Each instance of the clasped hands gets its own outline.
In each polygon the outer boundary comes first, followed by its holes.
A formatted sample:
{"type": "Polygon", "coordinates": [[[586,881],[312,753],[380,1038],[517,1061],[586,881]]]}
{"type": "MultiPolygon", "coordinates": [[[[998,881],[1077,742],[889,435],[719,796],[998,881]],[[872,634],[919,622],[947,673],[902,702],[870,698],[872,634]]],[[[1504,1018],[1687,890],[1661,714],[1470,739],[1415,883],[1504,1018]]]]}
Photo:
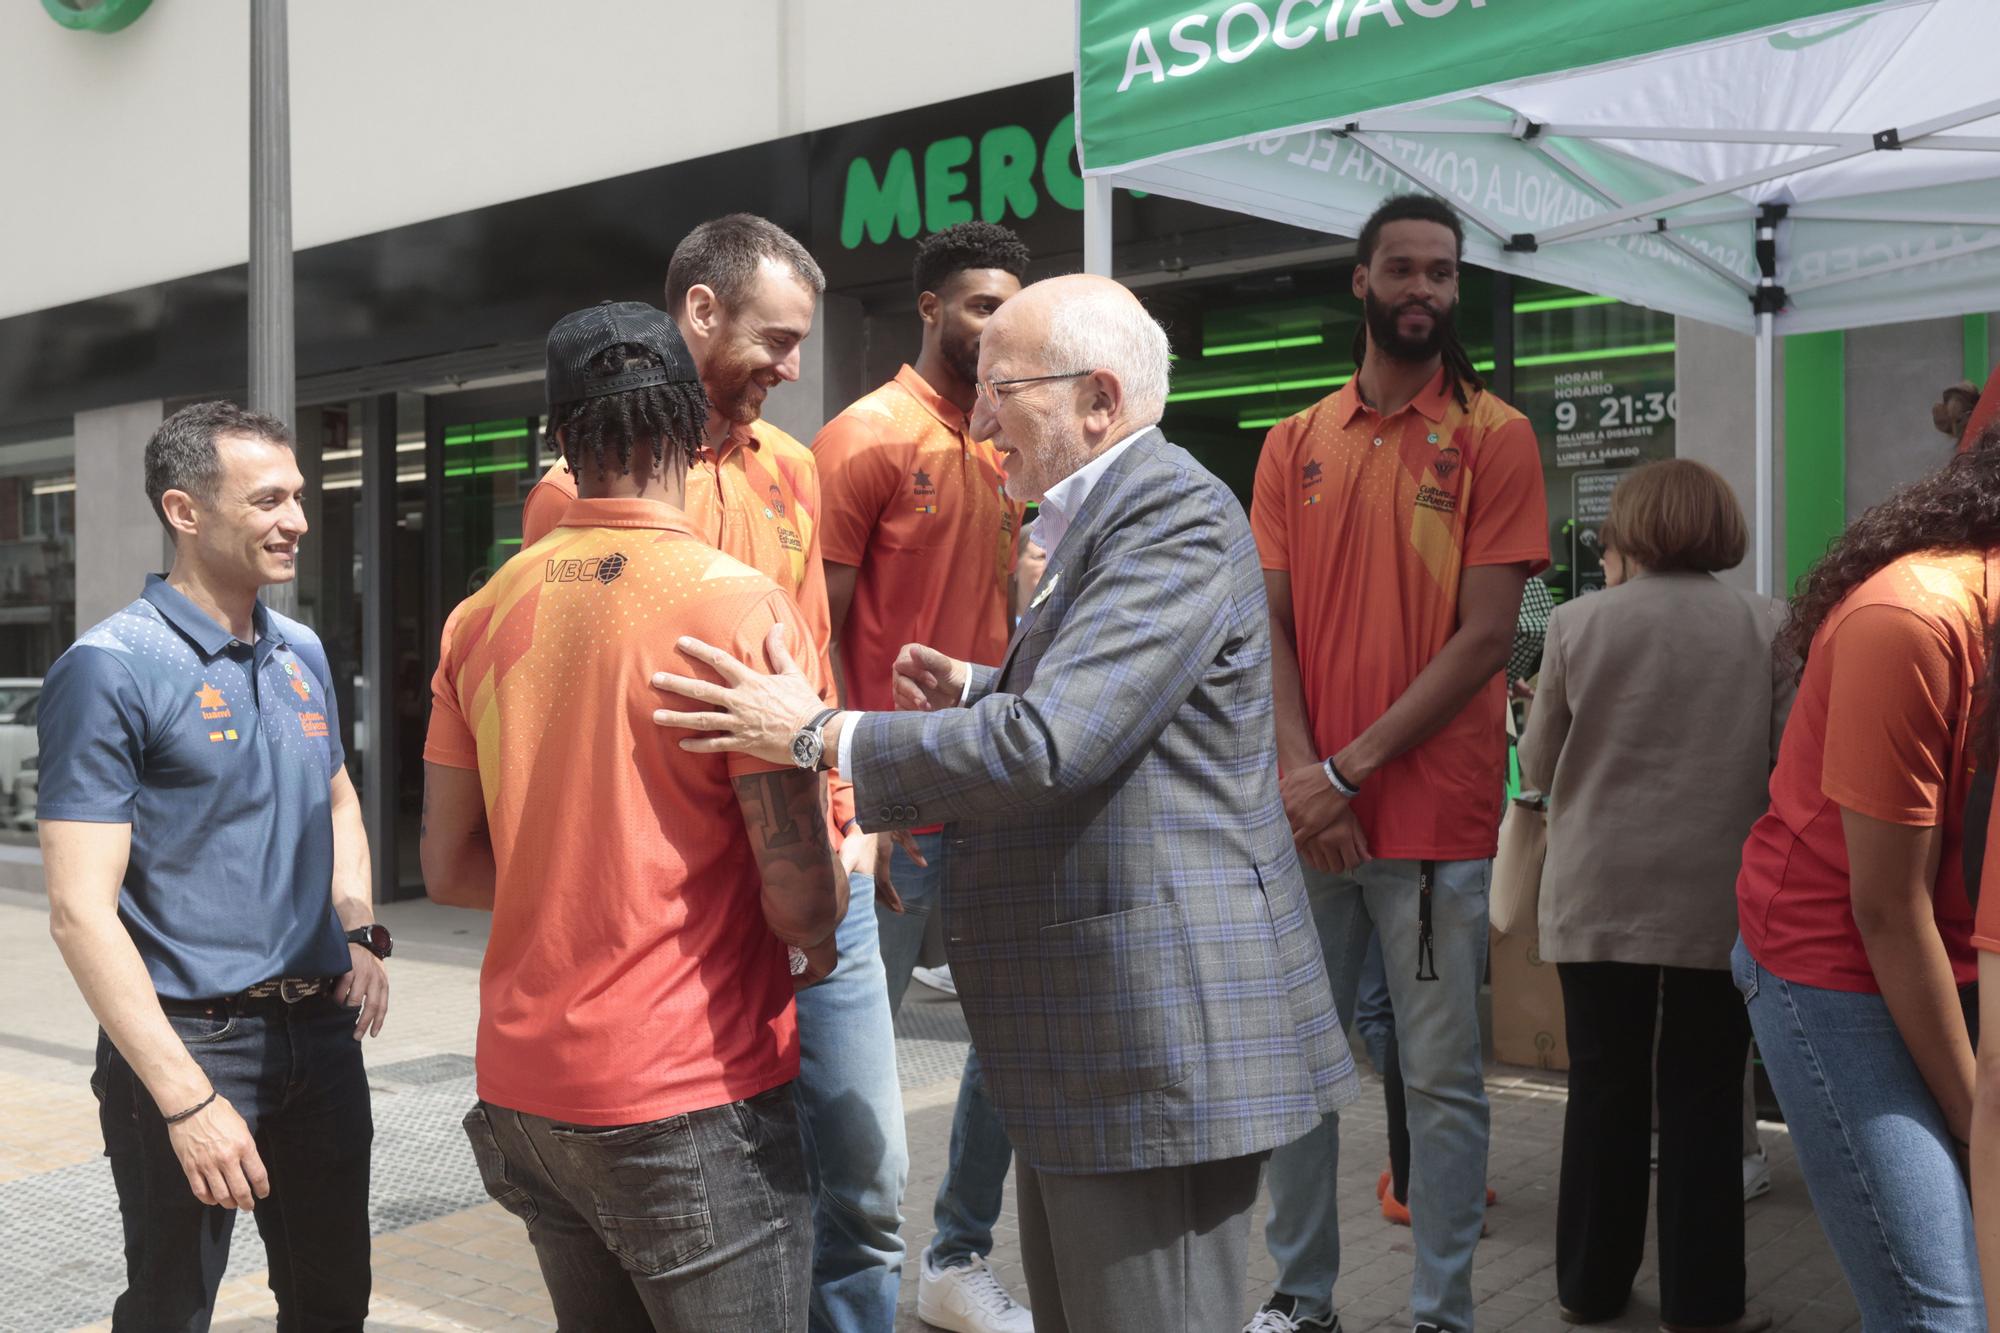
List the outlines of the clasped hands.
{"type": "Polygon", "coordinates": [[[1349,873],[1370,858],[1364,834],[1349,801],[1333,787],[1319,763],[1299,765],[1281,776],[1280,793],[1300,859],[1311,868],[1329,874],[1349,873]]]}

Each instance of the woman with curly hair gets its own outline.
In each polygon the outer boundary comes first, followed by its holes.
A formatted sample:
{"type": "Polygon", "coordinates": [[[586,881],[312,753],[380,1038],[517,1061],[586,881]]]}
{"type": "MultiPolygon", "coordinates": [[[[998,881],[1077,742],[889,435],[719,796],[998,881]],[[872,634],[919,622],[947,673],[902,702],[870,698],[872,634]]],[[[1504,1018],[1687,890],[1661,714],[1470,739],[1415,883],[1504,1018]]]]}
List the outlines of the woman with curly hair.
{"type": "Polygon", "coordinates": [[[1864,1333],[1986,1328],[1968,1190],[1960,1164],[1972,1130],[1974,1049],[1967,1009],[1976,968],[1961,852],[1964,809],[1973,767],[1975,714],[1990,625],[2000,610],[2000,449],[1989,435],[1980,446],[1862,515],[1805,578],[1780,641],[1805,663],[1771,783],[1771,804],[1745,844],[1733,971],[1820,1219],[1862,1312],[1864,1333]]]}

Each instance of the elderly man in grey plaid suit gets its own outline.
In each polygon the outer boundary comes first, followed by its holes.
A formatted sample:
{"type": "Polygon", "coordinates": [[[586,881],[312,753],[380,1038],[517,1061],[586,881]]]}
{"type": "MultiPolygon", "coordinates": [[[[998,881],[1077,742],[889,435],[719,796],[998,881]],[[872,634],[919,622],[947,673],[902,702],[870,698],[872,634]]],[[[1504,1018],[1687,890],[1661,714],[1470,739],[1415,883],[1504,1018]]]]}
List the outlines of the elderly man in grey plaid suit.
{"type": "Polygon", "coordinates": [[[1023,1163],[1016,1180],[1024,1262],[1038,1333],[1216,1333],[1242,1320],[1249,1222],[1263,1159],[1355,1095],[1355,1074],[1330,993],[1275,775],[1268,623],[1256,553],[1242,508],[1219,482],[1156,429],[1168,387],[1168,340],[1128,291],[1107,279],[1073,276],[1033,284],[995,313],[981,341],[978,415],[1006,457],[1009,494],[1042,503],[1037,538],[1050,552],[1047,570],[1001,664],[975,667],[910,644],[894,667],[901,713],[826,713],[774,638],[769,676],[692,641],[682,647],[714,667],[722,684],[660,674],[654,683],[710,711],[656,713],[661,725],[710,733],[678,743],[819,767],[836,755],[871,832],[946,822],[943,906],[947,949],[991,1097],[1023,1163]]]}

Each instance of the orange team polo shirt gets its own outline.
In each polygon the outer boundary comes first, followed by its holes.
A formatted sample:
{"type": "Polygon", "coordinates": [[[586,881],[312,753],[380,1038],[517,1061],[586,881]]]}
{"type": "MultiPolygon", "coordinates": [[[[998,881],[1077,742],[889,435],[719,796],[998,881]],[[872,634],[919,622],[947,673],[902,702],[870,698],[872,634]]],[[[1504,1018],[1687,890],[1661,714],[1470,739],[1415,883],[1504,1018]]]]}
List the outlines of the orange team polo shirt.
{"type": "MultiPolygon", "coordinates": [[[[1465,408],[1448,392],[1442,371],[1407,407],[1386,419],[1363,402],[1353,382],[1270,429],[1255,476],[1251,521],[1264,569],[1289,573],[1306,712],[1320,756],[1334,755],[1368,728],[1399,698],[1457,630],[1461,574],[1470,566],[1526,564],[1537,573],[1549,563],[1547,506],[1538,443],[1525,417],[1490,393],[1474,393],[1465,408]]],[[[1493,856],[1505,787],[1504,674],[1499,672],[1445,727],[1371,776],[1353,806],[1374,856],[1387,859],[1460,860],[1493,856]]]]}
{"type": "Polygon", "coordinates": [[[514,558],[454,611],[444,631],[425,760],[480,772],[497,872],[494,915],[482,972],[477,1054],[478,1096],[514,1110],[592,1126],[635,1124],[744,1099],[795,1078],[800,1060],[787,950],[763,922],[759,868],[730,782],[738,775],[774,770],[754,757],[689,754],[650,720],[663,697],[648,682],[659,668],[714,676],[670,648],[676,636],[689,633],[742,654],[757,652],[774,624],[802,647],[806,634],[793,602],[765,576],[710,546],[667,504],[631,499],[575,501],[555,532],[514,558]]]}
{"type": "MultiPolygon", "coordinates": [[[[794,599],[817,649],[824,698],[830,708],[838,704],[830,658],[831,621],[820,549],[820,480],[812,451],[782,430],[760,419],[747,427],[734,427],[719,450],[703,449],[701,461],[687,471],[684,499],[686,523],[706,542],[770,577],[794,599]]],[[[534,544],[556,527],[577,492],[574,477],[560,460],[541,477],[523,504],[523,548],[534,544]]],[[[836,778],[830,791],[836,833],[854,815],[851,785],[836,778]]],[[[746,660],[761,668],[766,662],[761,648],[746,660]]]]}
{"type": "Polygon", "coordinates": [[[1738,884],[1739,924],[1745,945],[1763,968],[1794,983],[1847,992],[1880,993],[1853,914],[1842,808],[1894,824],[1942,827],[1942,848],[1933,895],[1933,913],[1959,985],[1977,978],[1961,855],[1963,811],[1973,766],[1969,749],[1974,693],[1983,673],[1985,628],[2000,593],[2000,566],[1983,554],[1931,554],[1900,558],[1850,592],[1815,635],[1770,783],[1771,805],[1747,839],[1738,884]]]}
{"type": "Polygon", "coordinates": [[[892,667],[903,644],[919,641],[955,658],[990,665],[1000,662],[1009,636],[1009,582],[1023,506],[1006,498],[1001,458],[991,443],[970,440],[967,417],[905,364],[893,380],[856,402],[827,424],[812,443],[822,478],[821,544],[825,560],[858,568],[852,603],[841,633],[847,707],[879,711],[893,711],[892,667]]]}

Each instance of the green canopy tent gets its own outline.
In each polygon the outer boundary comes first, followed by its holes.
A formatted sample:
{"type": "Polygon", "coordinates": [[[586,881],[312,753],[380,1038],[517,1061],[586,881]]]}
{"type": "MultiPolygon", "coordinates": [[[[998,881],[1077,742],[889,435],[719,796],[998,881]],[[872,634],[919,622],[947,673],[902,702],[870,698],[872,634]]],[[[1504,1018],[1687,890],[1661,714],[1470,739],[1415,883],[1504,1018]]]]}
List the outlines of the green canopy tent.
{"type": "Polygon", "coordinates": [[[1424,189],[1450,201],[1468,222],[1467,258],[1489,267],[1756,334],[1758,340],[1754,569],[1761,592],[1773,589],[1772,368],[1778,335],[2000,310],[2000,107],[1989,67],[2000,40],[1997,0],[1202,0],[1078,0],[1077,128],[1086,192],[1086,268],[1110,273],[1110,192],[1126,186],[1349,236],[1388,194],[1424,189]]]}

